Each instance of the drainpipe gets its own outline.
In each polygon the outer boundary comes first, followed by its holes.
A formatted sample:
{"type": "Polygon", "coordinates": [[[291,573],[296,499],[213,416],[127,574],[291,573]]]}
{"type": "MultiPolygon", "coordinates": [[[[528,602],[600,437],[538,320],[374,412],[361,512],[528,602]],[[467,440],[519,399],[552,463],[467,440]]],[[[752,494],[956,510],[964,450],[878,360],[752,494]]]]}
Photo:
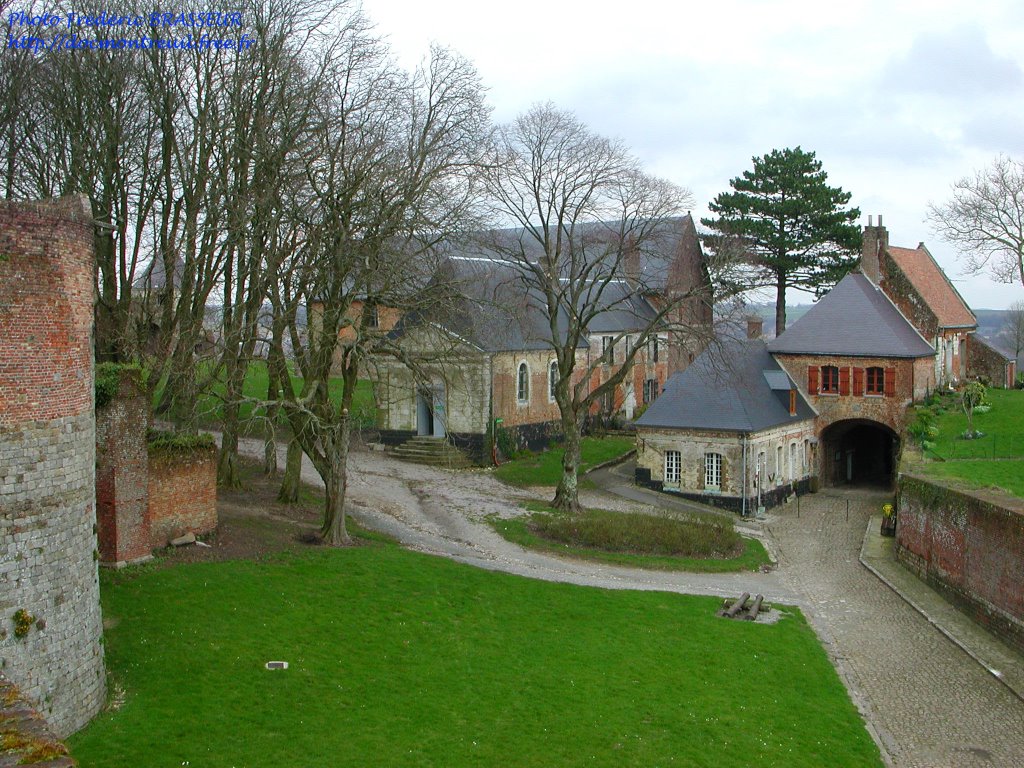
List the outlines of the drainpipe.
{"type": "Polygon", "coordinates": [[[741,517],[746,517],[747,513],[747,452],[747,435],[745,432],[742,436],[742,486],[741,517]]]}

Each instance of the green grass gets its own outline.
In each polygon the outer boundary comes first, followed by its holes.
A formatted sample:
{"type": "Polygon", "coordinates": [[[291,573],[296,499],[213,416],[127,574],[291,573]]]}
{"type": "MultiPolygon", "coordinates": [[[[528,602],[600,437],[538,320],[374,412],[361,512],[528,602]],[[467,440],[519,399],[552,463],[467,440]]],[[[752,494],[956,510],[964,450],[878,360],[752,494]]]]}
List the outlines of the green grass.
{"type": "Polygon", "coordinates": [[[386,545],[367,545],[343,550],[321,548],[265,562],[238,561],[103,574],[103,615],[115,625],[106,632],[107,665],[127,694],[120,710],[104,713],[68,744],[83,768],[146,766],[526,766],[881,766],[879,753],[811,629],[796,609],[774,626],[715,618],[720,600],[654,592],[609,591],[536,581],[477,569],[386,545]],[[262,667],[267,660],[288,660],[290,670],[270,672],[262,667]]]}
{"type": "MultiPolygon", "coordinates": [[[[562,473],[561,461],[565,451],[561,448],[554,448],[541,453],[529,455],[505,462],[494,471],[497,478],[509,484],[519,486],[554,486],[558,484],[562,473]]],[[[602,438],[584,437],[582,441],[580,474],[599,464],[622,456],[635,448],[635,439],[622,437],[606,437],[602,438]]]]}
{"type": "Polygon", "coordinates": [[[507,540],[527,548],[560,555],[638,568],[713,573],[757,570],[771,560],[760,541],[741,537],[730,524],[726,526],[720,518],[682,520],[643,514],[614,512],[605,510],[587,510],[580,515],[571,517],[555,512],[546,505],[528,502],[525,507],[536,513],[519,518],[490,520],[492,527],[507,540]]]}
{"type": "Polygon", "coordinates": [[[927,475],[960,481],[969,487],[976,488],[992,487],[1001,489],[1014,496],[1024,498],[1024,459],[969,459],[943,462],[929,462],[924,467],[927,475]]]}
{"type": "Polygon", "coordinates": [[[967,430],[967,417],[960,406],[958,396],[949,395],[942,397],[931,409],[943,411],[936,415],[935,424],[940,433],[933,441],[932,453],[945,459],[998,458],[1024,458],[1024,390],[1010,390],[988,389],[986,397],[991,404],[991,410],[986,413],[976,413],[974,417],[974,428],[984,433],[983,439],[965,440],[960,436],[967,430]]]}
{"type": "MultiPolygon", "coordinates": [[[[220,425],[223,419],[223,407],[225,392],[225,385],[222,379],[213,382],[209,388],[199,396],[197,410],[201,426],[207,427],[220,425]]],[[[243,397],[261,400],[266,399],[269,379],[266,363],[258,360],[252,362],[247,370],[243,385],[243,397]]],[[[375,406],[371,381],[361,379],[357,384],[353,402],[353,411],[372,424],[375,415],[375,406]]],[[[343,387],[341,378],[331,378],[328,385],[329,396],[333,402],[337,403],[341,401],[343,387]]],[[[245,402],[240,405],[240,419],[243,424],[252,418],[254,407],[252,402],[245,402]]],[[[300,392],[303,384],[303,378],[292,375],[291,380],[295,393],[300,392]]],[[[159,386],[154,395],[154,407],[159,400],[161,391],[159,386]]]]}

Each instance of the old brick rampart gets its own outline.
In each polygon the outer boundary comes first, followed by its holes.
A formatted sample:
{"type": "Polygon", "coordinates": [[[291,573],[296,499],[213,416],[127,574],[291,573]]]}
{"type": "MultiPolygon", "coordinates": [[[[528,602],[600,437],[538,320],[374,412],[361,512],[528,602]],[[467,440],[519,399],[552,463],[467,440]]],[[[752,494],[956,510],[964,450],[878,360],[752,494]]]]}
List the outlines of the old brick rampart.
{"type": "Polygon", "coordinates": [[[0,202],[0,668],[40,712],[59,737],[81,728],[101,708],[105,695],[95,529],[93,371],[94,231],[89,203],[82,196],[43,203],[0,202]]]}
{"type": "Polygon", "coordinates": [[[896,550],[899,560],[976,621],[1024,652],[1024,501],[993,491],[955,490],[920,476],[904,474],[899,478],[897,503],[898,515],[896,550]]]}

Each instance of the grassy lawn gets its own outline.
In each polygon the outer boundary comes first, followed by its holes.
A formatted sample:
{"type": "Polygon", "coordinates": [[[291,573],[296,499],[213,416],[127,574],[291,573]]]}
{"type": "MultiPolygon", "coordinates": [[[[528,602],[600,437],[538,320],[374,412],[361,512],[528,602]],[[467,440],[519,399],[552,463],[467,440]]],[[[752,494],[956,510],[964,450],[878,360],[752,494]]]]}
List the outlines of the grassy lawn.
{"type": "Polygon", "coordinates": [[[1000,460],[982,459],[971,459],[942,462],[928,462],[924,468],[928,475],[960,481],[972,488],[996,487],[1018,497],[1024,498],[1024,459],[1004,459],[1000,460]]]}
{"type": "MultiPolygon", "coordinates": [[[[565,451],[561,448],[556,448],[543,452],[508,461],[494,470],[497,478],[509,484],[519,486],[554,486],[558,484],[562,473],[561,461],[565,451]]],[[[584,437],[581,446],[581,474],[593,467],[606,461],[622,456],[635,448],[635,439],[624,437],[584,437]]]]}
{"type": "Polygon", "coordinates": [[[106,766],[488,766],[882,766],[879,754],[813,632],[796,609],[774,626],[715,618],[720,600],[653,592],[610,591],[542,582],[481,570],[378,543],[343,550],[313,549],[260,562],[234,561],[102,573],[107,663],[114,682],[126,692],[120,709],[103,714],[69,742],[82,768],[106,766]],[[267,660],[288,660],[289,670],[269,672],[262,667],[267,660]]]}
{"type": "Polygon", "coordinates": [[[506,539],[524,547],[560,555],[638,568],[714,573],[756,570],[771,561],[761,541],[740,537],[731,524],[724,525],[721,518],[683,520],[635,513],[623,513],[604,510],[588,510],[573,519],[556,512],[544,504],[528,502],[524,506],[535,514],[513,519],[493,519],[490,524],[506,539]]]}
{"type": "MultiPolygon", "coordinates": [[[[223,399],[225,392],[225,384],[222,380],[214,382],[207,392],[200,394],[198,401],[198,411],[201,425],[206,427],[219,425],[223,417],[223,399]]],[[[257,360],[250,364],[243,383],[243,397],[263,400],[267,397],[268,383],[268,372],[265,362],[257,360]]],[[[363,414],[372,422],[376,413],[371,381],[361,380],[357,385],[353,406],[354,412],[363,414]]],[[[334,402],[340,402],[342,394],[342,382],[340,378],[331,378],[328,386],[330,398],[334,402]]],[[[254,407],[252,403],[247,402],[240,405],[240,418],[243,423],[251,419],[254,407]]],[[[291,379],[295,393],[301,391],[303,379],[293,375],[291,379]]],[[[159,398],[159,389],[154,395],[154,407],[159,398]]]]}
{"type": "Polygon", "coordinates": [[[943,411],[937,414],[935,422],[940,434],[933,440],[933,453],[945,459],[994,458],[1024,458],[1024,390],[1009,390],[989,389],[985,397],[991,404],[991,410],[986,413],[975,413],[973,426],[984,433],[984,437],[973,440],[965,440],[960,437],[967,428],[967,419],[956,397],[948,396],[943,398],[939,407],[943,411]]]}
{"type": "Polygon", "coordinates": [[[957,398],[951,395],[942,398],[931,410],[938,411],[935,420],[938,434],[933,441],[933,449],[928,453],[944,461],[928,461],[923,468],[928,475],[959,481],[973,488],[993,487],[1000,488],[1013,495],[1024,498],[1024,391],[989,389],[986,396],[991,405],[991,411],[974,415],[974,427],[985,434],[981,439],[965,440],[960,436],[967,430],[967,420],[957,398]]]}

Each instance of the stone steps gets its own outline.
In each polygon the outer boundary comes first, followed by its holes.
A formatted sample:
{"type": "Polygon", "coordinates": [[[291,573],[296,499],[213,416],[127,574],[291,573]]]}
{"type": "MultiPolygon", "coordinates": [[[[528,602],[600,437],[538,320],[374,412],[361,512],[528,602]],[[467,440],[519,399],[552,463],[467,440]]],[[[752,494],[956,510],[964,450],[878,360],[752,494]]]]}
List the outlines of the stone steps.
{"type": "Polygon", "coordinates": [[[473,462],[460,450],[454,447],[443,438],[424,436],[416,436],[390,450],[390,455],[401,460],[428,465],[452,469],[465,469],[474,466],[473,462]]]}

